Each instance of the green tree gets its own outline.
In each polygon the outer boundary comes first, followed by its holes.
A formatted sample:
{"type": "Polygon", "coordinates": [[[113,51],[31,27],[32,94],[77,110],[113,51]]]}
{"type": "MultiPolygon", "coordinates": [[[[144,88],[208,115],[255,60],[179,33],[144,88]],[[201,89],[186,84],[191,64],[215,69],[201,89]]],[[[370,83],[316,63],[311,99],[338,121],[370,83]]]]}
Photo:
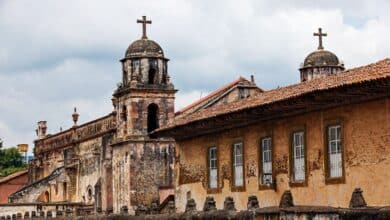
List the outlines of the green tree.
{"type": "Polygon", "coordinates": [[[0,149],[0,169],[4,168],[17,167],[22,167],[23,165],[23,157],[15,146],[10,148],[0,149]]]}

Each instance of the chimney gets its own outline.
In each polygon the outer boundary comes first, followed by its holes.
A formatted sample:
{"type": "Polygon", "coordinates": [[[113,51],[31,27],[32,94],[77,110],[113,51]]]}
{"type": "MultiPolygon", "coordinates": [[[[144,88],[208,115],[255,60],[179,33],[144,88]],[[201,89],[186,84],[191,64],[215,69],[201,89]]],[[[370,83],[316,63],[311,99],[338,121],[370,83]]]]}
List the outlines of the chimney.
{"type": "Polygon", "coordinates": [[[47,126],[47,122],[45,121],[39,121],[38,124],[38,128],[36,130],[37,135],[38,139],[41,139],[46,137],[47,126]]]}
{"type": "Polygon", "coordinates": [[[74,124],[74,126],[77,126],[77,120],[78,122],[79,114],[77,112],[76,106],[74,109],[74,113],[72,115],[73,120],[74,124]]]}
{"type": "Polygon", "coordinates": [[[254,75],[251,75],[251,80],[252,84],[255,84],[255,80],[254,75]]]}

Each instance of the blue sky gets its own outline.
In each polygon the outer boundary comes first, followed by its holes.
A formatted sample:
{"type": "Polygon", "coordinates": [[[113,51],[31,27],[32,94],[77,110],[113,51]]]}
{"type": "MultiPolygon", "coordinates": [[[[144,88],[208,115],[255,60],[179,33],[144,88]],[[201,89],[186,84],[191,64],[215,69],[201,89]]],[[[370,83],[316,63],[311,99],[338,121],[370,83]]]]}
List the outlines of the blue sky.
{"type": "Polygon", "coordinates": [[[363,65],[388,57],[390,53],[390,2],[370,0],[342,1],[331,0],[323,1],[241,0],[193,1],[185,0],[143,1],[123,0],[113,1],[72,0],[62,1],[40,0],[0,0],[0,136],[8,146],[24,143],[33,144],[37,120],[47,120],[49,133],[59,132],[60,127],[67,128],[72,124],[71,116],[73,107],[77,106],[82,123],[112,112],[111,95],[121,77],[121,67],[119,62],[129,44],[141,36],[141,27],[135,21],[144,14],[154,22],[148,28],[148,36],[159,43],[170,60],[169,67],[171,78],[179,92],[177,93],[176,110],[213,90],[241,76],[248,77],[255,74],[257,84],[264,90],[299,82],[298,68],[308,54],[317,48],[317,39],[311,35],[321,26],[328,35],[324,40],[325,48],[337,54],[347,68],[363,65]]]}

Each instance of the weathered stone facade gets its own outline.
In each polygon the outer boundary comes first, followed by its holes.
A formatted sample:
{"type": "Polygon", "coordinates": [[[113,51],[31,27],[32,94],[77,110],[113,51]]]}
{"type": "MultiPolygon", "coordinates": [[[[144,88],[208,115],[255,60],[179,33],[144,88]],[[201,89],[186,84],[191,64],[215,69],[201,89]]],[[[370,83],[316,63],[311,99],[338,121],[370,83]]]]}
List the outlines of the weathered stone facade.
{"type": "Polygon", "coordinates": [[[164,57],[162,49],[156,42],[147,39],[146,35],[141,39],[133,42],[126,51],[125,56],[122,60],[122,82],[114,92],[112,100],[113,106],[113,112],[108,115],[82,125],[77,124],[79,116],[76,109],[72,116],[74,123],[72,128],[53,135],[46,134],[47,128],[46,121],[39,121],[37,132],[38,138],[35,142],[35,159],[30,165],[29,171],[30,185],[13,194],[10,198],[13,203],[40,202],[50,203],[65,202],[80,202],[90,212],[120,213],[123,207],[128,207],[128,212],[133,213],[137,206],[143,205],[150,208],[152,203],[156,205],[172,200],[173,194],[173,170],[175,150],[173,140],[168,138],[155,138],[148,134],[159,126],[163,126],[174,119],[174,101],[176,91],[169,78],[167,65],[168,59],[164,57]]]}
{"type": "MultiPolygon", "coordinates": [[[[29,185],[10,196],[11,201],[15,203],[38,202],[52,203],[63,202],[78,202],[87,208],[82,212],[109,213],[119,213],[126,209],[128,213],[134,214],[136,209],[155,210],[152,212],[168,212],[168,207],[172,205],[174,198],[174,185],[175,141],[170,138],[157,138],[149,135],[152,131],[173,121],[175,117],[174,103],[176,90],[170,80],[168,69],[168,60],[164,55],[162,48],[155,42],[148,39],[146,33],[142,38],[133,42],[126,51],[125,56],[121,61],[122,67],[122,81],[114,92],[112,100],[113,112],[103,117],[81,125],[77,124],[79,116],[76,109],[72,115],[74,127],[52,135],[47,134],[47,121],[38,122],[37,134],[38,138],[35,142],[35,160],[31,162],[29,169],[29,185]]],[[[255,85],[254,80],[250,81],[241,78],[216,91],[184,112],[180,116],[187,115],[196,111],[216,105],[221,105],[251,96],[263,91],[255,85]]]]}
{"type": "Polygon", "coordinates": [[[119,212],[123,206],[129,207],[129,213],[134,213],[137,206],[143,205],[150,207],[153,202],[159,204],[167,198],[160,198],[160,188],[173,188],[174,140],[167,138],[161,138],[157,139],[148,135],[151,131],[172,121],[174,117],[174,96],[176,91],[169,79],[167,64],[168,60],[164,56],[163,49],[155,42],[144,37],[132,43],[126,51],[125,58],[121,60],[123,67],[123,81],[114,94],[113,102],[117,117],[118,124],[115,142],[112,144],[113,150],[112,166],[113,170],[113,202],[114,212],[119,212]]]}
{"type": "Polygon", "coordinates": [[[90,205],[95,206],[95,209],[112,209],[112,202],[108,195],[113,193],[107,192],[111,187],[110,179],[107,179],[112,172],[106,172],[111,165],[111,143],[114,137],[116,128],[115,112],[106,116],[82,125],[75,124],[72,128],[54,135],[40,134],[41,139],[35,140],[35,154],[36,158],[30,165],[29,171],[31,184],[18,191],[11,196],[10,200],[15,203],[38,202],[80,202],[87,206],[90,205]],[[103,188],[108,190],[100,190],[103,188]]]}

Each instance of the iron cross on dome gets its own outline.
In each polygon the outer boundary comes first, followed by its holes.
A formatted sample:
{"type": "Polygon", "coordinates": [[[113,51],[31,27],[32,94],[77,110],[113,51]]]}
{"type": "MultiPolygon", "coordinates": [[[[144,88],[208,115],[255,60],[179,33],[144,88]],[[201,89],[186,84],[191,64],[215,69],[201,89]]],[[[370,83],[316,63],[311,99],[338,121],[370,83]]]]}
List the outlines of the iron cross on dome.
{"type": "Polygon", "coordinates": [[[318,48],[319,50],[321,49],[325,49],[323,48],[322,37],[328,36],[327,35],[327,33],[322,33],[322,28],[318,28],[318,33],[313,33],[313,36],[318,36],[319,38],[319,44],[318,48]]]}
{"type": "Polygon", "coordinates": [[[142,20],[140,19],[137,20],[137,23],[142,23],[142,27],[143,31],[142,39],[147,39],[146,30],[146,25],[148,24],[152,24],[152,21],[151,20],[147,20],[146,17],[147,16],[142,16],[142,20]]]}

